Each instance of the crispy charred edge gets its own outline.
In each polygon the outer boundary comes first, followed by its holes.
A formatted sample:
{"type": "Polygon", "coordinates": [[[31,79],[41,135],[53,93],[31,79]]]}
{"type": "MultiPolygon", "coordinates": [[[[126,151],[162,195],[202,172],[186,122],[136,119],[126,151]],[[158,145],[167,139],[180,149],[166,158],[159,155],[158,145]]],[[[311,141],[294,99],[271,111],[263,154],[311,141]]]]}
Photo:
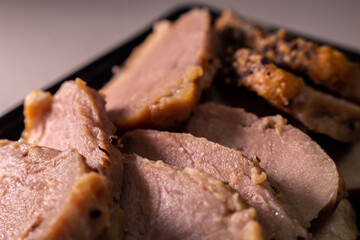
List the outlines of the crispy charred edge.
{"type": "Polygon", "coordinates": [[[359,88],[360,72],[359,65],[348,60],[343,53],[327,45],[320,45],[302,38],[296,38],[288,34],[283,28],[275,31],[266,31],[255,25],[241,18],[233,12],[228,10],[223,13],[221,17],[217,20],[216,29],[222,36],[229,47],[248,47],[253,49],[281,67],[288,68],[307,76],[317,84],[321,85],[334,92],[338,92],[341,95],[351,100],[360,101],[360,97],[357,96],[353,88],[359,88]]]}
{"type": "Polygon", "coordinates": [[[360,127],[359,122],[360,112],[360,108],[355,104],[336,98],[313,89],[305,85],[303,79],[276,66],[260,55],[249,49],[240,49],[235,53],[233,65],[237,74],[237,85],[246,87],[260,96],[276,107],[291,114],[295,118],[301,122],[307,127],[312,130],[319,133],[325,134],[341,142],[354,141],[359,135],[360,127]],[[315,107],[324,112],[327,117],[331,118],[332,124],[318,124],[322,117],[319,111],[314,111],[315,107]],[[316,104],[311,106],[311,102],[316,104]]]}
{"type": "MultiPolygon", "coordinates": [[[[356,73],[359,68],[355,63],[349,61],[343,53],[327,45],[320,45],[302,38],[294,38],[288,35],[284,29],[280,29],[275,32],[270,33],[254,41],[253,47],[257,52],[262,54],[280,66],[289,68],[308,76],[314,82],[327,88],[332,91],[342,93],[342,89],[352,82],[354,78],[357,78],[356,73]]],[[[341,95],[347,96],[348,94],[344,93],[341,95]]]]}
{"type": "Polygon", "coordinates": [[[294,70],[305,72],[310,60],[314,55],[318,46],[314,43],[305,40],[301,38],[293,38],[286,33],[284,29],[280,29],[275,32],[267,34],[255,39],[253,43],[247,46],[254,48],[258,53],[260,53],[280,66],[284,67],[288,67],[294,70]]]}
{"type": "Polygon", "coordinates": [[[220,59],[221,67],[216,74],[216,79],[220,79],[224,81],[228,84],[234,84],[236,77],[236,73],[232,67],[233,55],[236,50],[247,45],[244,41],[248,39],[256,38],[253,35],[245,37],[248,33],[253,34],[260,34],[260,32],[252,30],[252,25],[248,24],[240,19],[233,11],[229,10],[224,11],[221,17],[217,18],[214,25],[214,31],[215,39],[217,43],[216,54],[220,59]],[[247,31],[248,28],[251,28],[251,31],[247,31]]]}
{"type": "Polygon", "coordinates": [[[254,42],[258,39],[263,38],[265,31],[256,25],[242,19],[234,12],[231,10],[225,10],[222,14],[215,22],[215,30],[219,36],[225,40],[225,44],[237,48],[245,46],[252,47],[254,42]]]}
{"type": "Polygon", "coordinates": [[[298,96],[304,84],[303,79],[285,71],[277,67],[265,58],[246,48],[237,50],[233,58],[233,66],[237,74],[237,82],[238,86],[245,86],[267,100],[272,104],[282,109],[289,106],[292,100],[298,96]]]}

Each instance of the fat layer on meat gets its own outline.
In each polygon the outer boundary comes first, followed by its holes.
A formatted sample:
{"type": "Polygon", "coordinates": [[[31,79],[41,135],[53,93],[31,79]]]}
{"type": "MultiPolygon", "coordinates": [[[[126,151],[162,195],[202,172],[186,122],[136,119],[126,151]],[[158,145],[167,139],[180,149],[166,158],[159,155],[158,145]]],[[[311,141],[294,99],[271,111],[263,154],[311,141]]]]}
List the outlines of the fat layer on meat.
{"type": "Polygon", "coordinates": [[[115,135],[116,128],[107,116],[104,105],[105,105],[103,98],[93,89],[89,88],[82,80],[78,79],[75,81],[68,81],[63,84],[54,96],[47,92],[36,90],[29,94],[26,98],[24,104],[25,126],[25,130],[22,135],[22,139],[29,143],[54,148],[60,150],[65,150],[69,148],[75,148],[85,157],[87,165],[103,174],[109,178],[109,183],[116,199],[119,200],[123,175],[122,156],[116,145],[118,139],[115,135]]]}
{"type": "Polygon", "coordinates": [[[290,114],[311,130],[327,135],[337,140],[346,142],[355,140],[360,134],[360,107],[357,105],[316,90],[304,84],[303,79],[292,74],[270,63],[262,56],[248,49],[239,49],[234,56],[234,66],[237,74],[238,86],[242,85],[255,92],[276,107],[290,114]]]}
{"type": "Polygon", "coordinates": [[[0,235],[2,239],[95,239],[112,227],[111,215],[117,216],[118,212],[112,201],[112,195],[108,187],[107,180],[102,176],[94,172],[86,165],[82,156],[76,150],[72,149],[61,152],[54,149],[33,146],[23,143],[0,140],[0,235]]]}
{"type": "Polygon", "coordinates": [[[283,197],[279,191],[276,191],[277,187],[270,184],[267,180],[266,173],[259,167],[257,158],[248,159],[240,152],[209,141],[203,138],[197,138],[189,134],[174,133],[151,130],[137,130],[127,133],[121,138],[124,145],[124,151],[131,153],[135,152],[141,156],[151,159],[160,159],[166,163],[179,169],[183,169],[187,167],[196,168],[200,169],[212,175],[218,179],[229,183],[229,185],[239,192],[242,198],[246,200],[250,206],[254,207],[258,212],[259,221],[262,225],[266,233],[267,237],[279,239],[295,239],[299,237],[307,238],[307,232],[305,228],[300,225],[293,210],[283,197]]]}
{"type": "Polygon", "coordinates": [[[210,85],[218,62],[214,59],[211,40],[210,16],[207,10],[195,9],[184,14],[175,22],[163,21],[155,25],[153,33],[133,52],[122,68],[101,91],[105,95],[106,107],[110,117],[116,124],[119,129],[129,129],[139,127],[167,128],[175,126],[187,118],[200,97],[202,90],[210,85]]]}
{"type": "Polygon", "coordinates": [[[302,38],[295,38],[286,33],[285,29],[280,29],[276,31],[266,31],[251,23],[241,18],[232,11],[224,11],[222,15],[217,20],[215,25],[216,31],[227,44],[232,44],[233,46],[250,47],[279,66],[289,68],[308,76],[314,82],[327,88],[331,91],[338,93],[346,98],[360,102],[360,69],[359,64],[349,61],[343,53],[327,45],[320,45],[302,38]]]}
{"type": "Polygon", "coordinates": [[[301,131],[287,124],[285,119],[278,115],[276,116],[259,118],[255,115],[242,110],[212,103],[200,104],[182,129],[198,137],[204,137],[209,140],[240,151],[249,157],[257,156],[261,159],[260,166],[265,169],[267,175],[277,183],[281,192],[288,201],[297,211],[301,222],[304,226],[309,227],[312,220],[327,214],[332,211],[340,200],[345,194],[345,186],[334,162],[322,149],[317,143],[301,131]]]}
{"type": "Polygon", "coordinates": [[[126,155],[124,162],[124,184],[122,193],[121,206],[125,210],[128,220],[128,229],[124,239],[232,239],[242,239],[247,240],[264,239],[261,226],[256,219],[256,210],[248,206],[235,190],[211,176],[197,169],[189,168],[182,170],[177,170],[160,161],[151,161],[136,155],[126,155]]]}

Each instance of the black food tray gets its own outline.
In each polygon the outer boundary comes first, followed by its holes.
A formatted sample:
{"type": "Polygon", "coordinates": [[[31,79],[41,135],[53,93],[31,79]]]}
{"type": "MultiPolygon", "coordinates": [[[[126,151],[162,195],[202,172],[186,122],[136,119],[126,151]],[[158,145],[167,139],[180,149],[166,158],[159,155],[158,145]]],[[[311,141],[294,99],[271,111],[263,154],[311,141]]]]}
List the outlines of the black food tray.
{"type": "MultiPolygon", "coordinates": [[[[151,23],[141,32],[111,51],[70,75],[58,81],[53,85],[45,89],[53,94],[57,91],[63,82],[69,80],[73,80],[78,77],[87,82],[87,85],[96,89],[100,89],[112,76],[112,67],[122,64],[130,54],[133,48],[140,44],[152,30],[152,24],[161,19],[175,20],[182,14],[196,7],[209,9],[213,19],[221,15],[221,10],[201,4],[189,4],[174,8],[173,10],[155,20],[151,23]]],[[[224,85],[215,79],[215,82],[211,88],[203,93],[201,101],[213,101],[226,104],[235,107],[241,107],[260,116],[282,114],[288,119],[290,123],[306,132],[323,147],[326,152],[335,160],[339,160],[352,146],[352,144],[339,143],[324,136],[309,132],[300,124],[290,116],[276,109],[260,98],[256,97],[255,94],[242,89],[235,89],[228,86],[224,85]]],[[[18,140],[24,128],[23,105],[21,104],[14,108],[7,113],[0,117],[0,139],[18,140]]],[[[328,44],[340,50],[351,60],[356,62],[360,62],[360,54],[356,52],[321,41],[291,31],[287,31],[295,36],[302,37],[321,44],[328,44]]],[[[358,192],[351,192],[349,198],[353,205],[358,216],[360,216],[360,200],[358,192]]],[[[269,28],[268,24],[264,23],[265,28],[269,28]]],[[[360,228],[359,220],[358,227],[360,228]]]]}

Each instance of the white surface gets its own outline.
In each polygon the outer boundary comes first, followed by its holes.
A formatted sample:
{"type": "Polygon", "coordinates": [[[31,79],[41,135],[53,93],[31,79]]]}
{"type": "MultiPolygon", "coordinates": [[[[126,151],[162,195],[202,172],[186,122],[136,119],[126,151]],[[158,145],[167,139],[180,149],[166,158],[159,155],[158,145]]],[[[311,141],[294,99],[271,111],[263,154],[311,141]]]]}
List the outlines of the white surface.
{"type": "MultiPolygon", "coordinates": [[[[150,22],[174,7],[185,2],[160,0],[144,1],[109,1],[56,1],[52,0],[32,1],[0,1],[0,115],[22,101],[26,94],[34,89],[46,87],[103,54],[105,52],[122,43],[141,30],[150,22]]],[[[227,8],[233,8],[243,15],[257,20],[285,27],[289,29],[348,47],[360,52],[360,1],[356,0],[346,1],[337,1],[333,0],[325,1],[306,0],[298,1],[263,1],[245,0],[231,1],[227,0],[219,1],[199,1],[222,9],[227,8]]]]}

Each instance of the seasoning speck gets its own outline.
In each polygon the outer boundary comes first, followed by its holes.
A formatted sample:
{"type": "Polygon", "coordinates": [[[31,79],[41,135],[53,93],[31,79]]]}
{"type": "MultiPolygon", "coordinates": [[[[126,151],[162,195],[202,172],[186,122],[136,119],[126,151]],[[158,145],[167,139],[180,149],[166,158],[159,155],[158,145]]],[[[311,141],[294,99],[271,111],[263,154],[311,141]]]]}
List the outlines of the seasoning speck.
{"type": "Polygon", "coordinates": [[[99,150],[100,150],[105,153],[109,158],[110,156],[110,154],[104,149],[99,146],[98,145],[99,150]]]}
{"type": "Polygon", "coordinates": [[[89,211],[91,212],[89,214],[90,218],[95,219],[99,218],[101,216],[102,212],[101,211],[96,209],[96,210],[89,211]]]}
{"type": "Polygon", "coordinates": [[[268,64],[270,63],[268,59],[264,57],[260,60],[261,64],[265,64],[263,65],[268,64]]]}

